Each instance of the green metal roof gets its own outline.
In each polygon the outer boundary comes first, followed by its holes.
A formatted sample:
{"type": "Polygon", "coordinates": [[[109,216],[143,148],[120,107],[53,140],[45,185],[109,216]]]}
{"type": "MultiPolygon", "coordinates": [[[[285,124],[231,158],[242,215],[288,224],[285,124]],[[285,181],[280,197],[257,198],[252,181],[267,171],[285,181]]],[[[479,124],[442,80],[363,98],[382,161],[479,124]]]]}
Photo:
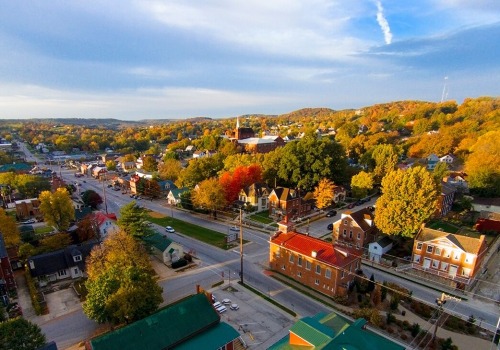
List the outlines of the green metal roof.
{"type": "Polygon", "coordinates": [[[304,317],[293,325],[290,329],[290,332],[295,334],[306,341],[313,345],[317,348],[326,344],[332,339],[334,335],[331,329],[329,329],[320,323],[316,320],[310,317],[304,317]]]}
{"type": "Polygon", "coordinates": [[[12,171],[10,170],[19,171],[28,171],[32,169],[32,165],[30,165],[26,163],[11,163],[13,164],[8,164],[0,165],[0,173],[7,172],[12,171]]]}
{"type": "Polygon", "coordinates": [[[112,349],[129,350],[143,349],[154,350],[170,349],[175,347],[195,336],[206,331],[215,326],[220,322],[219,316],[208,300],[205,294],[197,294],[186,298],[161,310],[156,313],[136,322],[91,340],[90,344],[93,350],[108,350],[112,349]]]}
{"type": "Polygon", "coordinates": [[[212,350],[216,350],[223,347],[226,344],[232,341],[240,336],[240,335],[233,327],[226,323],[222,322],[217,325],[218,326],[213,327],[206,331],[194,337],[173,348],[175,350],[190,350],[195,349],[212,350]]]}
{"type": "Polygon", "coordinates": [[[148,236],[142,239],[146,242],[146,243],[156,248],[162,252],[164,252],[166,249],[172,242],[171,240],[157,232],[153,232],[155,233],[150,236],[148,236]]]}

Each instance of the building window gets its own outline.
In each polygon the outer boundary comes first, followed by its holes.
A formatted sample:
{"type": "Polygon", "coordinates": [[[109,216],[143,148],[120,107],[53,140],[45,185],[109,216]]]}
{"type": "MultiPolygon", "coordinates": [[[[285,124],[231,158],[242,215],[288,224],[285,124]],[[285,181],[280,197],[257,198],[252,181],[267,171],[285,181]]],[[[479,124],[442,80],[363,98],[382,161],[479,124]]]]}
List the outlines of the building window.
{"type": "Polygon", "coordinates": [[[441,265],[441,270],[446,271],[447,271],[448,267],[448,263],[442,262],[441,265]]]}
{"type": "Polygon", "coordinates": [[[298,271],[297,273],[297,277],[301,278],[302,276],[301,271],[298,271]]]}
{"type": "Polygon", "coordinates": [[[290,254],[289,258],[289,262],[293,264],[294,262],[294,258],[292,254],[290,254]]]}
{"type": "Polygon", "coordinates": [[[450,255],[451,251],[449,250],[444,250],[444,257],[449,258],[450,258],[450,255]]]}
{"type": "Polygon", "coordinates": [[[473,255],[470,254],[466,254],[465,263],[471,264],[473,261],[473,255]]]}
{"type": "Polygon", "coordinates": [[[466,268],[462,268],[462,276],[467,277],[471,276],[470,275],[470,269],[466,268]]]}
{"type": "Polygon", "coordinates": [[[319,285],[320,282],[319,279],[315,279],[315,284],[318,285],[319,285]]]}
{"type": "Polygon", "coordinates": [[[427,248],[427,253],[432,253],[433,251],[433,246],[432,245],[428,245],[427,248]]]}
{"type": "Polygon", "coordinates": [[[77,275],[79,274],[79,269],[78,268],[74,268],[74,274],[77,275]]]}
{"type": "Polygon", "coordinates": [[[422,248],[422,244],[423,243],[419,242],[418,241],[416,249],[419,250],[423,249],[422,248]]]}
{"type": "Polygon", "coordinates": [[[352,239],[353,235],[352,231],[350,231],[349,234],[349,238],[352,239]]]}
{"type": "Polygon", "coordinates": [[[414,255],[414,262],[419,263],[421,259],[421,256],[419,255],[414,255]]]}
{"type": "Polygon", "coordinates": [[[348,221],[346,219],[344,222],[344,225],[347,225],[348,223],[348,221]]]}
{"type": "Polygon", "coordinates": [[[439,267],[439,260],[434,260],[433,258],[432,263],[432,267],[436,269],[440,268],[439,267]]]}
{"type": "Polygon", "coordinates": [[[302,266],[302,258],[299,254],[297,262],[298,266],[302,266]]]}
{"type": "Polygon", "coordinates": [[[325,277],[330,279],[331,277],[331,271],[330,269],[326,269],[325,273],[325,277]]]}
{"type": "Polygon", "coordinates": [[[345,228],[343,231],[343,236],[346,237],[347,232],[345,228]]]}
{"type": "Polygon", "coordinates": [[[441,254],[441,248],[437,247],[436,246],[434,254],[440,256],[441,254]]]}
{"type": "Polygon", "coordinates": [[[316,269],[316,274],[321,274],[321,266],[320,265],[316,265],[315,271],[316,269]]]}
{"type": "Polygon", "coordinates": [[[286,269],[286,265],[283,264],[282,266],[282,270],[285,270],[286,269]]]}
{"type": "Polygon", "coordinates": [[[66,270],[62,270],[58,271],[58,275],[61,277],[64,276],[68,275],[67,274],[66,270]]]}
{"type": "Polygon", "coordinates": [[[457,251],[455,251],[453,255],[453,259],[455,260],[459,260],[461,253],[457,251]]]}
{"type": "Polygon", "coordinates": [[[358,231],[357,235],[357,239],[360,240],[361,235],[358,231]]]}
{"type": "Polygon", "coordinates": [[[311,262],[306,260],[306,269],[309,270],[311,269],[311,262]]]}
{"type": "Polygon", "coordinates": [[[81,255],[78,255],[74,256],[74,261],[77,262],[81,261],[82,260],[82,256],[81,255]]]}

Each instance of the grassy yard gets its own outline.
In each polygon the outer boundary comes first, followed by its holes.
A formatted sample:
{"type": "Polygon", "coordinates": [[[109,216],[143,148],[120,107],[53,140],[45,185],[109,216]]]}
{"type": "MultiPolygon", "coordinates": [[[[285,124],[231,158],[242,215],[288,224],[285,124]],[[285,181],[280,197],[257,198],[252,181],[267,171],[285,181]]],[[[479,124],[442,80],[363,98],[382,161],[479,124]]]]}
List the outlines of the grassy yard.
{"type": "Polygon", "coordinates": [[[428,226],[429,228],[434,229],[436,230],[441,229],[446,232],[451,233],[457,233],[460,229],[461,228],[457,226],[443,221],[432,221],[428,226]]]}
{"type": "Polygon", "coordinates": [[[269,217],[269,212],[267,211],[263,211],[249,216],[249,219],[255,221],[265,224],[269,224],[274,222],[274,220],[269,217]]]}
{"type": "Polygon", "coordinates": [[[54,230],[54,228],[49,226],[42,226],[38,227],[34,227],[35,234],[39,236],[43,236],[47,234],[52,233],[54,230]]]}
{"type": "Polygon", "coordinates": [[[167,226],[171,226],[177,231],[185,235],[206,243],[223,249],[230,249],[234,245],[226,245],[226,235],[222,233],[180,220],[173,218],[165,216],[155,212],[150,212],[150,221],[163,227],[167,226]]]}

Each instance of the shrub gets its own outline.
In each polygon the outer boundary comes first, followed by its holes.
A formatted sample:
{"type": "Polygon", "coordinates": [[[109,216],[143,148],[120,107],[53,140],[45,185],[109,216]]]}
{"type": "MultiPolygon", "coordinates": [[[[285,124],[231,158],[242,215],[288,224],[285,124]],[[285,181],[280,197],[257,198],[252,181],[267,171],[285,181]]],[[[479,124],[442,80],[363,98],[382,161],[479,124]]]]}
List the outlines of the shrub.
{"type": "Polygon", "coordinates": [[[391,299],[390,305],[390,309],[394,311],[398,309],[399,304],[400,300],[399,295],[393,295],[391,299]]]}
{"type": "Polygon", "coordinates": [[[396,321],[396,318],[392,313],[388,312],[386,316],[386,323],[389,324],[390,324],[396,321]]]}
{"type": "Polygon", "coordinates": [[[406,320],[405,319],[402,323],[402,327],[405,331],[406,330],[410,329],[410,325],[408,321],[406,320]]]}
{"type": "Polygon", "coordinates": [[[28,267],[26,267],[25,276],[29,291],[33,307],[35,311],[36,315],[41,315],[43,311],[43,309],[40,303],[39,296],[39,294],[32,277],[28,269],[28,267]]]}
{"type": "Polygon", "coordinates": [[[414,323],[411,327],[410,329],[411,333],[412,336],[415,337],[419,334],[421,329],[419,324],[418,323],[414,323]]]}
{"type": "Polygon", "coordinates": [[[390,334],[394,333],[394,329],[392,327],[388,327],[387,330],[388,333],[390,334]]]}
{"type": "Polygon", "coordinates": [[[406,341],[408,338],[407,334],[405,333],[401,333],[400,338],[404,341],[406,341]]]}

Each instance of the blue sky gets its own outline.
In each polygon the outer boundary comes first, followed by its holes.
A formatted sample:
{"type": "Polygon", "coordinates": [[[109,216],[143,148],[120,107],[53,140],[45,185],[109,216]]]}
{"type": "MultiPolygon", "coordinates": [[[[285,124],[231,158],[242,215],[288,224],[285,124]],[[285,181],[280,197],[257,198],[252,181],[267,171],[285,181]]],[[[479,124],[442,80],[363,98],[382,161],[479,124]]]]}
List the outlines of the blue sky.
{"type": "Polygon", "coordinates": [[[357,108],[373,104],[407,99],[437,101],[444,97],[461,103],[467,97],[500,96],[500,0],[356,0],[245,0],[110,0],[102,1],[82,0],[20,1],[0,0],[0,118],[18,119],[51,117],[110,118],[133,120],[154,118],[229,117],[244,114],[280,114],[307,107],[326,107],[334,109],[357,108]]]}

